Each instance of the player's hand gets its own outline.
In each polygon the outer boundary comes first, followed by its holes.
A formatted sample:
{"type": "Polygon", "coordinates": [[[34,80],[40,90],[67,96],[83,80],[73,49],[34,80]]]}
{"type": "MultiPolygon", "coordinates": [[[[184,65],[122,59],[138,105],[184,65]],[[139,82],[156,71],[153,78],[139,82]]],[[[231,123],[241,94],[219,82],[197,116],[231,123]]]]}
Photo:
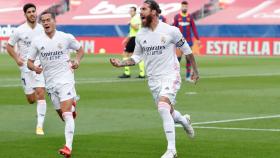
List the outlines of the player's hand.
{"type": "Polygon", "coordinates": [[[33,72],[34,70],[36,73],[37,74],[42,74],[40,73],[44,70],[42,68],[38,66],[34,66],[33,72]]]}
{"type": "Polygon", "coordinates": [[[193,81],[195,85],[197,83],[199,79],[199,76],[198,72],[194,71],[191,77],[191,78],[193,81]]]}
{"type": "Polygon", "coordinates": [[[111,64],[116,67],[121,67],[120,60],[115,58],[111,58],[110,61],[111,64]]]}
{"type": "Polygon", "coordinates": [[[80,63],[79,62],[78,60],[71,60],[71,68],[73,69],[77,69],[78,68],[80,63]]]}
{"type": "Polygon", "coordinates": [[[21,67],[22,66],[24,65],[24,61],[19,55],[16,60],[17,65],[21,67]]]}

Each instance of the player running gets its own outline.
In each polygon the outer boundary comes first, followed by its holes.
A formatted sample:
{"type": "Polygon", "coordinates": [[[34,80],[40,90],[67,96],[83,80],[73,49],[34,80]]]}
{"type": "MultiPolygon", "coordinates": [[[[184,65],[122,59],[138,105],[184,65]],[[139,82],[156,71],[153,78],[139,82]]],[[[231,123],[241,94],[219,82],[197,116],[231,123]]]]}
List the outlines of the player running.
{"type": "Polygon", "coordinates": [[[62,114],[62,117],[65,122],[65,135],[66,143],[64,147],[58,152],[66,157],[71,157],[73,139],[75,126],[74,117],[72,111],[73,106],[76,95],[75,87],[74,74],[73,69],[77,69],[84,54],[84,52],[79,42],[75,39],[73,35],[62,32],[56,30],[56,25],[55,14],[47,11],[46,11],[41,14],[40,20],[41,19],[44,29],[45,33],[37,37],[33,40],[32,45],[30,51],[30,56],[28,60],[28,68],[29,68],[39,74],[43,72],[45,78],[46,84],[46,88],[53,103],[56,110],[61,110],[62,114]],[[76,50],[77,52],[75,60],[70,61],[69,53],[69,49],[76,50]],[[41,62],[42,68],[33,64],[37,56],[41,62]]]}
{"type": "Polygon", "coordinates": [[[158,15],[161,11],[157,2],[150,0],[145,0],[141,9],[142,28],[136,36],[136,46],[133,55],[129,59],[122,61],[118,59],[109,59],[113,66],[117,67],[130,66],[134,65],[143,60],[144,60],[149,86],[158,109],[158,111],[163,121],[163,126],[167,141],[168,141],[167,151],[163,154],[161,158],[175,158],[177,155],[175,144],[175,127],[174,123],[180,123],[184,128],[186,132],[191,138],[194,137],[194,131],[191,125],[189,116],[186,117],[182,116],[180,112],[174,109],[175,102],[177,91],[179,90],[181,82],[180,69],[179,63],[176,56],[175,47],[179,48],[187,57],[190,61],[193,67],[193,80],[196,82],[199,78],[196,62],[191,50],[178,28],[159,21],[158,15]]]}
{"type": "MultiPolygon", "coordinates": [[[[42,74],[37,74],[33,71],[30,71],[27,67],[27,59],[32,39],[37,36],[43,33],[43,28],[40,24],[36,22],[37,16],[36,7],[33,3],[28,3],[23,6],[24,15],[26,19],[26,22],[15,29],[14,33],[10,37],[7,46],[7,50],[9,54],[15,61],[19,67],[21,72],[21,77],[23,89],[27,99],[30,104],[37,102],[37,116],[36,135],[44,135],[43,127],[46,111],[46,106],[47,108],[45,97],[45,83],[44,78],[42,74]],[[16,44],[19,49],[16,53],[15,49],[16,44]]],[[[34,63],[38,66],[40,64],[38,60],[34,63]]]]}

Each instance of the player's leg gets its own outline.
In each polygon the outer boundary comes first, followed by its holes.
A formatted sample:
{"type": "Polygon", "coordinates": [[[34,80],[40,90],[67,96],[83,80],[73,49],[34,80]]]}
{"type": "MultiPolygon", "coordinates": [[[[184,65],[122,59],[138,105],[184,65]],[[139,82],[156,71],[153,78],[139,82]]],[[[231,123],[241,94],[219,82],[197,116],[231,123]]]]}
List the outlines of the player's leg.
{"type": "Polygon", "coordinates": [[[36,102],[36,96],[35,91],[31,84],[31,81],[30,80],[32,76],[32,72],[27,72],[21,71],[21,80],[23,89],[27,100],[29,104],[32,104],[36,102]]]}
{"type": "Polygon", "coordinates": [[[186,58],[188,57],[185,57],[186,61],[186,81],[192,81],[191,76],[191,69],[192,71],[191,62],[186,58]]]}
{"type": "Polygon", "coordinates": [[[60,100],[57,94],[53,92],[52,93],[48,93],[48,95],[50,98],[55,110],[56,110],[57,113],[61,120],[64,121],[63,117],[62,116],[62,112],[60,108],[60,100]]]}
{"type": "Polygon", "coordinates": [[[138,78],[145,78],[145,72],[144,65],[144,61],[142,61],[138,64],[139,68],[139,74],[138,78]]]}
{"type": "Polygon", "coordinates": [[[23,70],[21,70],[21,76],[20,74],[21,79],[22,87],[26,98],[29,104],[32,104],[36,102],[36,96],[35,91],[31,83],[32,81],[33,73],[30,71],[27,72],[23,70]]]}
{"type": "Polygon", "coordinates": [[[154,80],[148,80],[148,83],[150,90],[151,91],[155,102],[159,113],[162,119],[163,123],[163,127],[168,144],[168,148],[167,146],[168,151],[171,150],[176,154],[175,141],[175,130],[174,121],[171,114],[172,106],[168,98],[162,95],[163,80],[161,79],[156,79],[154,80]]]}
{"type": "Polygon", "coordinates": [[[61,149],[59,150],[61,154],[66,155],[71,155],[72,147],[73,140],[75,127],[75,122],[72,113],[71,108],[72,110],[73,99],[69,99],[64,101],[63,100],[60,104],[61,106],[62,116],[64,120],[65,124],[65,142],[66,140],[65,146],[61,149]]]}
{"type": "MultiPolygon", "coordinates": [[[[186,63],[186,76],[185,77],[186,81],[191,82],[193,82],[191,78],[191,72],[192,70],[191,63],[187,58],[185,55],[186,63]]],[[[192,49],[193,43],[192,42],[188,42],[188,44],[192,49]]]]}
{"type": "MultiPolygon", "coordinates": [[[[134,50],[135,44],[135,38],[133,37],[131,37],[125,47],[124,51],[124,55],[123,60],[127,60],[132,54],[134,50]]],[[[130,68],[129,66],[125,66],[124,69],[124,73],[120,76],[118,77],[121,78],[130,78],[131,76],[130,68]]]]}
{"type": "Polygon", "coordinates": [[[167,150],[162,156],[161,158],[175,158],[177,155],[175,141],[175,126],[173,118],[171,114],[172,110],[173,112],[173,107],[167,97],[162,96],[159,98],[158,107],[158,111],[160,115],[163,122],[163,126],[166,138],[168,143],[167,150]]]}
{"type": "Polygon", "coordinates": [[[35,89],[36,96],[37,100],[37,119],[36,134],[39,135],[44,135],[43,128],[43,126],[45,118],[47,106],[45,96],[45,81],[43,75],[44,74],[35,74],[34,72],[34,78],[33,82],[35,89]]]}
{"type": "MultiPolygon", "coordinates": [[[[120,78],[130,78],[131,77],[130,74],[131,74],[130,67],[129,66],[125,66],[124,69],[124,71],[122,75],[118,76],[120,78]]],[[[129,57],[129,53],[125,52],[123,54],[123,60],[127,60],[130,56],[129,57]]]]}
{"type": "Polygon", "coordinates": [[[75,122],[73,117],[72,108],[74,100],[76,94],[75,89],[73,84],[66,84],[59,88],[60,107],[65,124],[65,142],[66,140],[65,146],[61,149],[59,150],[60,154],[67,156],[69,156],[71,155],[73,139],[74,135],[75,126],[75,122]]]}
{"type": "Polygon", "coordinates": [[[35,91],[36,91],[37,101],[37,119],[36,134],[39,135],[44,135],[43,128],[43,126],[45,118],[47,106],[45,98],[45,88],[43,87],[37,87],[35,91]]]}
{"type": "Polygon", "coordinates": [[[195,134],[194,130],[191,124],[190,115],[187,114],[183,116],[180,112],[174,109],[173,114],[172,112],[172,116],[173,118],[175,123],[177,123],[181,124],[184,129],[189,137],[192,138],[194,138],[195,134]]]}

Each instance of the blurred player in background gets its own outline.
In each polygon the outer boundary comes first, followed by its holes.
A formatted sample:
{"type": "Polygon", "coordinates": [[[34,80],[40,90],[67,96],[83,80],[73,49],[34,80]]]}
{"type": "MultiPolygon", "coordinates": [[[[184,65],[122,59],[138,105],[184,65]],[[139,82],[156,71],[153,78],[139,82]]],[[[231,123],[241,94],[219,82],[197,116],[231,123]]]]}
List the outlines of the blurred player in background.
{"type": "Polygon", "coordinates": [[[66,145],[58,151],[66,157],[71,157],[72,147],[75,125],[73,109],[73,105],[75,101],[76,93],[75,87],[74,74],[73,69],[77,69],[84,54],[84,52],[79,42],[75,39],[73,35],[62,32],[56,30],[56,25],[55,14],[48,11],[46,11],[41,14],[41,19],[43,27],[44,27],[45,33],[37,37],[32,41],[32,45],[30,51],[30,56],[28,62],[28,68],[29,68],[39,74],[43,72],[45,78],[46,84],[46,88],[48,92],[52,102],[56,110],[61,110],[63,119],[65,123],[65,133],[66,145]],[[69,49],[77,51],[76,57],[74,61],[71,61],[69,55],[69,49]],[[34,65],[34,61],[38,56],[42,64],[42,68],[34,65]]]}
{"type": "MultiPolygon", "coordinates": [[[[44,121],[47,107],[45,97],[45,83],[44,78],[42,74],[37,74],[33,71],[30,71],[27,67],[27,60],[29,51],[31,44],[32,39],[37,36],[43,33],[43,28],[37,21],[37,16],[36,7],[33,3],[29,3],[24,5],[23,9],[26,20],[26,22],[18,27],[10,37],[7,46],[7,50],[9,54],[15,61],[19,67],[21,72],[21,77],[23,89],[27,99],[30,104],[37,102],[37,118],[36,135],[44,135],[43,126],[44,121]],[[18,52],[14,49],[16,44],[18,48],[18,52]]],[[[36,65],[40,64],[38,60],[36,60],[36,65]]]]}
{"type": "Polygon", "coordinates": [[[190,137],[194,137],[194,131],[191,124],[189,115],[182,116],[180,112],[174,109],[177,91],[179,90],[181,82],[180,71],[180,66],[176,56],[175,47],[179,48],[187,57],[193,66],[193,79],[195,83],[199,78],[195,60],[191,50],[178,28],[169,25],[160,21],[158,17],[161,11],[157,2],[150,0],[145,0],[141,8],[142,29],[138,33],[136,37],[136,46],[133,55],[128,59],[121,61],[118,59],[110,59],[110,61],[114,67],[132,66],[143,60],[144,62],[148,80],[148,84],[152,93],[160,115],[162,119],[164,131],[168,142],[167,151],[163,154],[161,158],[173,158],[177,157],[177,153],[175,143],[175,123],[180,123],[186,132],[190,137]]]}
{"type": "Polygon", "coordinates": [[[167,18],[161,14],[159,16],[159,20],[165,23],[167,23],[167,18]]]}
{"type": "MultiPolygon", "coordinates": [[[[179,28],[181,32],[185,38],[190,47],[194,46],[193,45],[192,34],[192,31],[194,36],[198,42],[199,45],[200,43],[199,38],[195,23],[193,18],[188,12],[188,2],[186,1],[182,1],[181,4],[181,12],[174,17],[174,21],[173,25],[179,28]]],[[[193,82],[191,78],[191,65],[190,61],[186,58],[186,75],[185,77],[186,81],[193,82]]],[[[183,54],[178,48],[177,51],[177,56],[180,63],[181,59],[181,58],[183,54]]]]}
{"type": "MultiPolygon", "coordinates": [[[[140,30],[141,26],[141,20],[139,16],[138,16],[136,11],[136,7],[131,7],[129,12],[131,16],[129,34],[129,36],[124,39],[123,43],[125,46],[124,56],[123,59],[125,60],[129,58],[132,54],[134,50],[135,46],[135,37],[138,31],[140,30]]],[[[138,78],[145,78],[144,63],[143,61],[139,63],[139,74],[138,78]]],[[[125,68],[124,66],[124,73],[118,78],[130,78],[131,76],[131,74],[130,67],[126,66],[125,68]]]]}

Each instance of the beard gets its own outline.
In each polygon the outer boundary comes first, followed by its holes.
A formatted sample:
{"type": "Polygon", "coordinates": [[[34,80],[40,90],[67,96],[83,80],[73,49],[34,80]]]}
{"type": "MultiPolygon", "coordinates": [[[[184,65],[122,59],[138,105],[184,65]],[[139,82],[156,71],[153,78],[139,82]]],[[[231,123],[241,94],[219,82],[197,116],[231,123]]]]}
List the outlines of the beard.
{"type": "Polygon", "coordinates": [[[142,21],[142,26],[145,27],[150,27],[152,22],[152,17],[153,16],[149,15],[145,18],[146,20],[147,21],[143,23],[142,21]]]}
{"type": "Polygon", "coordinates": [[[182,13],[185,13],[183,14],[187,13],[187,11],[185,8],[183,11],[182,9],[182,13]]]}
{"type": "Polygon", "coordinates": [[[27,21],[30,23],[34,24],[36,21],[36,17],[35,20],[30,19],[32,18],[27,18],[27,21]]]}

